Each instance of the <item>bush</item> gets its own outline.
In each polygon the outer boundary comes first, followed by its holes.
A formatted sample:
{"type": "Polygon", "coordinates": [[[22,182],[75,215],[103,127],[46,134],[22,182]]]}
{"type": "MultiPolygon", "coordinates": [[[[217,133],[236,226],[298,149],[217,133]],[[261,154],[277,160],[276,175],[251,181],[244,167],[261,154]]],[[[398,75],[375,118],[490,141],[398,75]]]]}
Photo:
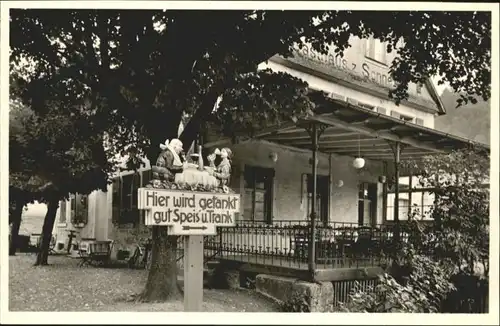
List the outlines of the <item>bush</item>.
{"type": "Polygon", "coordinates": [[[280,311],[283,312],[311,312],[310,308],[309,299],[305,294],[299,293],[294,293],[287,301],[283,302],[280,303],[280,311]]]}
{"type": "Polygon", "coordinates": [[[489,156],[473,149],[453,152],[449,154],[425,157],[421,162],[408,162],[405,168],[414,175],[419,175],[419,183],[421,187],[426,188],[434,195],[434,203],[428,214],[433,219],[431,223],[419,222],[425,212],[412,211],[407,226],[410,236],[407,242],[391,254],[395,267],[392,271],[393,276],[385,275],[380,278],[380,284],[369,293],[359,291],[350,295],[350,299],[344,306],[345,311],[386,312],[463,312],[483,310],[482,306],[487,302],[487,291],[478,290],[486,287],[482,283],[488,284],[489,266],[489,191],[487,186],[489,182],[489,156]],[[481,276],[481,282],[475,280],[474,275],[481,276]]]}
{"type": "Polygon", "coordinates": [[[454,288],[452,284],[448,281],[450,276],[448,268],[439,264],[424,256],[414,256],[409,264],[412,266],[410,274],[406,278],[404,284],[397,282],[393,277],[386,273],[380,276],[378,285],[374,288],[363,291],[356,287],[346,303],[341,304],[341,309],[346,312],[407,312],[416,313],[439,312],[443,301],[454,288]]]}

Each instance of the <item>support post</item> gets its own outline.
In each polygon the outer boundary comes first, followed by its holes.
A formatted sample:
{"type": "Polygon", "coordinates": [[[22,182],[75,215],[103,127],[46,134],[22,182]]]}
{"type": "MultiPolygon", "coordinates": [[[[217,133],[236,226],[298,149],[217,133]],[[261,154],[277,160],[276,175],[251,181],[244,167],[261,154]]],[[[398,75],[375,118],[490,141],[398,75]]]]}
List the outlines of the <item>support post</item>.
{"type": "Polygon", "coordinates": [[[202,312],[203,292],[203,254],[204,250],[203,235],[192,235],[188,236],[184,236],[184,310],[187,312],[202,312]]]}
{"type": "Polygon", "coordinates": [[[314,280],[314,275],[316,268],[316,264],[315,260],[316,256],[316,213],[317,179],[317,170],[318,150],[319,148],[318,141],[321,135],[326,129],[328,125],[319,124],[319,127],[317,122],[312,122],[306,129],[312,139],[312,172],[313,184],[311,205],[310,224],[310,230],[309,235],[310,235],[308,247],[308,269],[311,281],[314,280]]]}
{"type": "Polygon", "coordinates": [[[395,168],[394,174],[395,180],[394,213],[394,221],[395,225],[394,234],[394,240],[396,244],[399,244],[400,238],[400,232],[399,209],[399,190],[400,166],[401,142],[395,142],[392,147],[394,154],[395,161],[394,170],[395,168]]]}
{"type": "MultiPolygon", "coordinates": [[[[383,198],[382,196],[383,204],[382,220],[383,224],[385,224],[387,220],[387,201],[388,193],[387,180],[386,178],[386,182],[382,184],[383,198]]],[[[383,173],[388,179],[388,175],[387,162],[385,161],[383,161],[383,173]]]]}
{"type": "Polygon", "coordinates": [[[317,166],[316,162],[317,158],[318,142],[318,136],[317,127],[315,123],[313,123],[312,128],[312,159],[312,172],[313,184],[311,205],[310,228],[310,237],[308,249],[309,249],[309,271],[312,279],[314,277],[315,265],[315,258],[316,254],[315,250],[316,230],[316,205],[317,183],[317,166]]]}

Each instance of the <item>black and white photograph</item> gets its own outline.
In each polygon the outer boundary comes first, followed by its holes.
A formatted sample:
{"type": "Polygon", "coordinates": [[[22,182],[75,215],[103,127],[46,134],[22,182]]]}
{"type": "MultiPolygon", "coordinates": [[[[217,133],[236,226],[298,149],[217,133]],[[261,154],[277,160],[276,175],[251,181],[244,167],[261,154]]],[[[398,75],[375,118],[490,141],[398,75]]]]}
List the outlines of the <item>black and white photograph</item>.
{"type": "Polygon", "coordinates": [[[1,5],[1,209],[3,219],[1,231],[2,323],[82,323],[112,323],[281,323],[328,324],[332,323],[391,324],[432,323],[498,325],[498,185],[498,88],[498,4],[445,2],[185,1],[3,1],[1,5]],[[94,312],[134,313],[101,315],[94,312]]]}

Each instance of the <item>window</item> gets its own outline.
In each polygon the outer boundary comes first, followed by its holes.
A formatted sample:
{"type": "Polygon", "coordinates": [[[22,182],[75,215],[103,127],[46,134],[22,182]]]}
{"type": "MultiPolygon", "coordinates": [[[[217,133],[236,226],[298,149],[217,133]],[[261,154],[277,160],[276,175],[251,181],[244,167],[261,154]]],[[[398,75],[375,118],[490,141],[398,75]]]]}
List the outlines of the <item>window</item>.
{"type": "Polygon", "coordinates": [[[118,223],[119,221],[121,202],[121,190],[120,192],[121,184],[121,178],[119,177],[114,177],[112,181],[112,219],[113,223],[118,223]]]}
{"type": "MultiPolygon", "coordinates": [[[[409,200],[408,198],[404,198],[406,194],[400,192],[399,197],[399,215],[399,220],[406,220],[408,219],[409,209],[409,200]]],[[[394,220],[394,216],[395,194],[393,193],[388,193],[387,198],[387,220],[394,220]]]]}
{"type": "Polygon", "coordinates": [[[377,183],[371,183],[361,182],[358,187],[358,223],[361,225],[372,225],[376,223],[376,217],[377,195],[377,183]]]}
{"type": "Polygon", "coordinates": [[[411,116],[402,114],[396,111],[391,111],[391,116],[395,118],[400,119],[404,121],[411,122],[413,122],[415,118],[411,116]]]}
{"type": "Polygon", "coordinates": [[[387,54],[386,45],[378,40],[371,37],[366,41],[366,51],[365,56],[370,59],[382,64],[387,65],[387,54]]]}
{"type": "Polygon", "coordinates": [[[79,194],[71,194],[70,197],[71,221],[72,225],[86,225],[88,221],[88,196],[79,194]]]}
{"type": "Polygon", "coordinates": [[[139,211],[137,207],[138,203],[138,195],[137,191],[141,186],[141,180],[143,176],[146,182],[142,181],[143,184],[147,184],[151,178],[150,170],[139,173],[133,173],[118,177],[113,179],[112,190],[112,219],[114,223],[123,224],[134,224],[139,223],[140,220],[144,220],[144,214],[139,211]]]}
{"type": "Polygon", "coordinates": [[[358,101],[358,106],[361,106],[359,107],[367,109],[369,110],[376,111],[376,107],[373,105],[367,103],[359,102],[358,101]]]}
{"type": "MultiPolygon", "coordinates": [[[[419,184],[418,176],[405,176],[400,178],[399,185],[399,220],[407,220],[410,213],[414,214],[415,218],[423,220],[431,220],[430,211],[434,204],[434,194],[430,193],[430,189],[422,188],[419,184]]],[[[390,221],[394,220],[394,215],[395,193],[394,185],[391,185],[390,189],[388,189],[387,198],[386,219],[390,221]]]]}
{"type": "Polygon", "coordinates": [[[376,112],[383,114],[387,114],[387,112],[386,108],[382,107],[376,107],[376,112]]]}
{"type": "MultiPolygon", "coordinates": [[[[316,219],[322,221],[325,225],[329,220],[328,212],[329,198],[329,177],[325,176],[317,175],[316,207],[315,209],[316,215],[316,219]]],[[[308,217],[310,217],[312,207],[313,185],[313,178],[311,174],[307,174],[307,201],[306,212],[308,217]]]]}
{"type": "Polygon", "coordinates": [[[61,224],[66,223],[66,209],[67,201],[61,201],[60,204],[60,208],[59,223],[61,224]]]}
{"type": "Polygon", "coordinates": [[[270,169],[251,166],[245,166],[244,179],[244,193],[243,195],[244,211],[243,215],[245,220],[249,220],[270,223],[272,222],[272,199],[273,197],[272,192],[273,186],[274,170],[270,169]]]}

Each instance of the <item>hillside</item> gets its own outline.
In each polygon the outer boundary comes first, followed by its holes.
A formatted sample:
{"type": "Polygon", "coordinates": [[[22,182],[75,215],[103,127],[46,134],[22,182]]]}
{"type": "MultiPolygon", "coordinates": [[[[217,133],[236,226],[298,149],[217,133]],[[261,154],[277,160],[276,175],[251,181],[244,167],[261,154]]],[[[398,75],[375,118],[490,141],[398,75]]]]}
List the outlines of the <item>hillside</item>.
{"type": "Polygon", "coordinates": [[[446,111],[445,115],[436,117],[435,122],[435,129],[483,143],[490,144],[490,101],[485,102],[480,99],[477,104],[470,104],[456,108],[456,101],[460,96],[448,89],[444,89],[441,99],[445,107],[446,111]]]}

